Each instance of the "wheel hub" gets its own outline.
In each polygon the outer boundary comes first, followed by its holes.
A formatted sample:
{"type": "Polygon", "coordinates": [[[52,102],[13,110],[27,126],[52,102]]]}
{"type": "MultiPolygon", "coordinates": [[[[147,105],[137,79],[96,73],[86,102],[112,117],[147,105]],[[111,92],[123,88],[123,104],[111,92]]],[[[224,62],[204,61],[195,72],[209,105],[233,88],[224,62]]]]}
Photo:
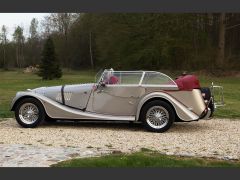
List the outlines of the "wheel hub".
{"type": "Polygon", "coordinates": [[[157,119],[161,119],[162,115],[162,114],[158,112],[156,113],[155,114],[155,118],[157,119]]]}

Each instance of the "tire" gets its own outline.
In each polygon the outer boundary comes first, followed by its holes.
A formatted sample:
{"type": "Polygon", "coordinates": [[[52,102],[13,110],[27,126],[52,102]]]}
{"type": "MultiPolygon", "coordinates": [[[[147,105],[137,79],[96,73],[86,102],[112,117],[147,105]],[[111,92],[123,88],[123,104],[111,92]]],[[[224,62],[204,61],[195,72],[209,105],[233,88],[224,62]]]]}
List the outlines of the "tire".
{"type": "Polygon", "coordinates": [[[172,107],[166,102],[158,100],[153,100],[155,101],[152,101],[143,106],[143,109],[142,107],[140,118],[143,123],[143,124],[148,131],[157,132],[161,133],[167,131],[171,126],[175,120],[175,113],[172,107]],[[152,119],[150,118],[148,117],[152,117],[152,119]],[[162,118],[160,117],[163,116],[162,118]]]}
{"type": "Polygon", "coordinates": [[[200,89],[201,93],[205,93],[205,95],[204,100],[208,100],[209,101],[211,97],[211,92],[210,88],[206,87],[203,87],[200,89]]]}
{"type": "Polygon", "coordinates": [[[213,115],[215,108],[214,110],[214,105],[213,100],[210,100],[209,107],[211,110],[211,112],[209,117],[213,117],[213,115]]]}
{"type": "Polygon", "coordinates": [[[32,128],[37,127],[40,123],[44,121],[46,116],[44,108],[40,101],[34,98],[26,98],[18,102],[18,103],[15,110],[15,117],[19,125],[20,124],[22,127],[27,128],[32,128]]]}
{"type": "Polygon", "coordinates": [[[206,87],[202,87],[204,88],[201,88],[201,93],[205,93],[204,101],[205,100],[211,101],[209,102],[209,106],[207,106],[211,109],[211,113],[209,117],[212,117],[213,115],[214,109],[215,111],[214,107],[214,103],[213,99],[211,99],[212,96],[210,88],[206,87]]]}

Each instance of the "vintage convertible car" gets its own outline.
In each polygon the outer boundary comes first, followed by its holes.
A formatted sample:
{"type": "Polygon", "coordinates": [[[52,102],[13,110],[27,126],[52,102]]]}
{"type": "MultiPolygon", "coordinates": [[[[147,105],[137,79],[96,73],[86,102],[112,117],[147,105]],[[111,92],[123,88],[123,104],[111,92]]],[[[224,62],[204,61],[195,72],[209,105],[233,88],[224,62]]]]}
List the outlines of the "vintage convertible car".
{"type": "Polygon", "coordinates": [[[200,119],[209,119],[213,114],[214,108],[218,105],[214,103],[214,99],[210,88],[201,88],[197,77],[193,75],[183,75],[174,80],[162,73],[154,71],[115,71],[112,69],[106,69],[101,74],[97,73],[96,83],[69,85],[65,85],[49,87],[42,87],[21,92],[18,92],[12,102],[11,110],[15,112],[16,120],[21,126],[29,128],[35,127],[45,120],[63,119],[78,120],[97,120],[134,121],[141,121],[148,130],[158,132],[163,132],[169,129],[174,121],[196,121],[200,119]]]}

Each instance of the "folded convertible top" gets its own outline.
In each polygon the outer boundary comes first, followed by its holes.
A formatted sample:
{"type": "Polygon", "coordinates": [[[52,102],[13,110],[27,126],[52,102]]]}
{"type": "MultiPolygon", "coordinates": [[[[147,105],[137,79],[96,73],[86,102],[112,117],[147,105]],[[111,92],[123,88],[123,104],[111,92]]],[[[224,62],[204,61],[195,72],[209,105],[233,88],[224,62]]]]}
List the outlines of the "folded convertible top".
{"type": "Polygon", "coordinates": [[[178,86],[179,90],[189,90],[189,91],[193,89],[198,89],[200,88],[200,84],[198,78],[194,75],[182,75],[184,76],[179,76],[175,81],[178,86]]]}

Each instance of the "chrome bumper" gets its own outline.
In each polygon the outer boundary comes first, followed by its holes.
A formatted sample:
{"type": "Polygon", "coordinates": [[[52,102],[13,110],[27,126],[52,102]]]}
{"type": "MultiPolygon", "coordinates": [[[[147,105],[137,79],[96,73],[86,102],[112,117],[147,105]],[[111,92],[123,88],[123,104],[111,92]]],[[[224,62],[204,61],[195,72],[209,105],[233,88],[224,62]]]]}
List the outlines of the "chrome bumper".
{"type": "Polygon", "coordinates": [[[208,120],[212,118],[210,117],[211,113],[211,109],[210,108],[206,109],[208,110],[206,114],[202,119],[208,120]]]}
{"type": "Polygon", "coordinates": [[[212,97],[213,97],[214,106],[215,110],[217,108],[225,105],[224,101],[223,88],[224,87],[220,86],[213,85],[213,81],[212,83],[211,88],[212,97]]]}

